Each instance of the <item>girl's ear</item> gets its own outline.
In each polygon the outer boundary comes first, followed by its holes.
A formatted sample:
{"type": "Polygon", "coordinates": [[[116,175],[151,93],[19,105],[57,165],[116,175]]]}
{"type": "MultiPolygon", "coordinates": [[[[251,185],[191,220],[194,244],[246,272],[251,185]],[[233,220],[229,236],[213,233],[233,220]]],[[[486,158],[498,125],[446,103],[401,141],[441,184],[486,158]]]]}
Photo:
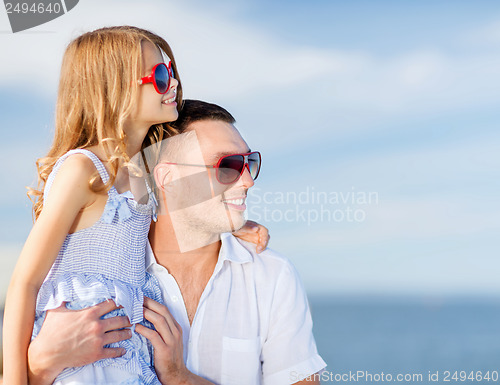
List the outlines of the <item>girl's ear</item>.
{"type": "Polygon", "coordinates": [[[156,165],[153,171],[154,175],[154,178],[156,185],[161,191],[166,192],[168,184],[172,182],[172,176],[173,172],[169,164],[161,163],[156,165]]]}

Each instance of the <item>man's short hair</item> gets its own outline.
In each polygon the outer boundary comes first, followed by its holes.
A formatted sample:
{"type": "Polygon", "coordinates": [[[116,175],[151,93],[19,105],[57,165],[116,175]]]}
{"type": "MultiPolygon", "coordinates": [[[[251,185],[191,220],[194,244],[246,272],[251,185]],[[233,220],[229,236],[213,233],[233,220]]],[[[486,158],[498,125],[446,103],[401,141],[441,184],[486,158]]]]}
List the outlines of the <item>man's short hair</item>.
{"type": "Polygon", "coordinates": [[[199,121],[209,120],[222,121],[227,123],[234,124],[236,119],[225,109],[217,105],[198,100],[186,99],[184,101],[178,117],[176,121],[171,123],[170,125],[181,133],[185,131],[190,124],[199,121]]]}
{"type": "Polygon", "coordinates": [[[164,139],[152,146],[143,150],[142,155],[142,159],[146,165],[145,170],[148,175],[148,181],[151,186],[154,186],[154,191],[157,199],[159,199],[160,194],[155,180],[152,171],[157,164],[163,162],[186,163],[187,161],[183,158],[184,154],[182,146],[189,142],[191,145],[196,138],[196,132],[185,132],[190,124],[199,121],[204,121],[208,120],[217,121],[222,121],[227,123],[234,124],[236,119],[225,109],[215,104],[204,102],[199,100],[185,99],[176,121],[168,124],[173,130],[167,133],[164,139]]]}

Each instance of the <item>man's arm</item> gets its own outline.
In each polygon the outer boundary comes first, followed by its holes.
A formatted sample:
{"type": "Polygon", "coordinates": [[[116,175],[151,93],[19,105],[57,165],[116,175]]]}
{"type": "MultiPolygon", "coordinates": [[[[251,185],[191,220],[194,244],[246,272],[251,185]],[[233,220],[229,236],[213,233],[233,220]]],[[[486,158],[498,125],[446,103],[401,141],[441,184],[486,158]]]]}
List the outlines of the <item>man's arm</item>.
{"type": "MultiPolygon", "coordinates": [[[[306,294],[297,272],[291,263],[281,256],[283,264],[279,271],[279,275],[276,280],[274,292],[272,292],[273,300],[270,310],[269,327],[261,352],[264,385],[285,384],[319,384],[316,374],[327,365],[318,354],[312,331],[312,320],[306,294]]],[[[272,251],[265,251],[265,253],[275,253],[272,251]]]]}
{"type": "Polygon", "coordinates": [[[39,334],[30,344],[28,350],[28,374],[29,384],[51,384],[62,370],[68,367],[74,367],[86,365],[105,358],[112,358],[122,356],[126,352],[121,348],[104,348],[104,345],[128,339],[132,336],[129,329],[117,330],[131,326],[128,317],[123,316],[101,319],[102,316],[117,308],[113,301],[105,301],[95,306],[76,311],[66,309],[65,304],[56,309],[48,311],[39,334]]]}
{"type": "Polygon", "coordinates": [[[162,384],[177,385],[214,385],[213,383],[190,372],[186,367],[183,358],[182,328],[176,321],[165,306],[149,298],[144,297],[144,317],[154,325],[156,331],[139,324],[137,324],[135,329],[137,332],[150,340],[154,348],[154,362],[156,372],[159,379],[162,384]]]}

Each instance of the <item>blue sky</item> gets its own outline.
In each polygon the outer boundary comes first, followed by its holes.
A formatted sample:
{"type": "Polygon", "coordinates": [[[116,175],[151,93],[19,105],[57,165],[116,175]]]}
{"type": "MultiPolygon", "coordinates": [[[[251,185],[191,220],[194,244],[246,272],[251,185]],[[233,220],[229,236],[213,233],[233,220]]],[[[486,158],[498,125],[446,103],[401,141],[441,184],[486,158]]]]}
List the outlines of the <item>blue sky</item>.
{"type": "MultiPolygon", "coordinates": [[[[239,127],[252,148],[263,152],[263,168],[254,197],[249,199],[251,212],[262,217],[266,209],[278,217],[288,210],[305,210],[312,214],[321,210],[320,205],[286,203],[256,204],[266,191],[275,195],[311,191],[326,193],[377,192],[378,203],[323,205],[328,211],[363,210],[363,222],[330,221],[307,224],[302,220],[265,222],[272,234],[272,247],[288,255],[296,265],[309,292],[327,294],[366,293],[433,295],[495,295],[500,289],[498,252],[500,171],[500,111],[500,4],[494,1],[375,1],[194,1],[106,1],[82,1],[70,13],[25,34],[0,33],[1,47],[10,54],[0,64],[1,149],[5,184],[1,198],[0,245],[5,266],[9,269],[30,229],[30,209],[23,187],[34,180],[34,160],[46,151],[51,139],[58,71],[65,44],[81,32],[106,25],[129,24],[149,28],[166,38],[174,49],[186,96],[216,102],[228,108],[236,116],[239,127]],[[147,9],[154,9],[159,17],[152,18],[147,9]]],[[[5,12],[0,12],[0,31],[9,31],[5,12]]]]}

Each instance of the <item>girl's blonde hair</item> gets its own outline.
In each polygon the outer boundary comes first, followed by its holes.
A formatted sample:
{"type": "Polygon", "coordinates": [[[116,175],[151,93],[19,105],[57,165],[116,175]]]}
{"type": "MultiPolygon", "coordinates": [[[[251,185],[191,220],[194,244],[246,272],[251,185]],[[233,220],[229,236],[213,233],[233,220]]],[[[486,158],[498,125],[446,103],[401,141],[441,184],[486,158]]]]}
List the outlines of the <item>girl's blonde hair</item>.
{"type": "MultiPolygon", "coordinates": [[[[110,181],[105,185],[99,184],[100,179],[97,173],[89,181],[90,188],[96,192],[109,190],[114,183],[118,169],[130,160],[124,149],[126,136],[123,129],[125,121],[132,111],[138,92],[138,81],[143,75],[143,69],[141,42],[150,41],[171,59],[175,77],[179,82],[176,99],[178,107],[182,106],[182,89],[172,50],[166,41],[152,32],[132,26],[119,26],[99,29],[79,36],[68,45],[63,58],[56,108],[55,131],[54,141],[47,155],[37,160],[38,184],[36,189],[29,188],[28,195],[33,203],[33,212],[35,221],[43,209],[43,189],[57,159],[72,149],[101,145],[106,154],[109,167],[110,181]]],[[[164,135],[176,134],[176,130],[165,123],[152,126],[143,142],[143,148],[160,142],[164,135]]]]}

